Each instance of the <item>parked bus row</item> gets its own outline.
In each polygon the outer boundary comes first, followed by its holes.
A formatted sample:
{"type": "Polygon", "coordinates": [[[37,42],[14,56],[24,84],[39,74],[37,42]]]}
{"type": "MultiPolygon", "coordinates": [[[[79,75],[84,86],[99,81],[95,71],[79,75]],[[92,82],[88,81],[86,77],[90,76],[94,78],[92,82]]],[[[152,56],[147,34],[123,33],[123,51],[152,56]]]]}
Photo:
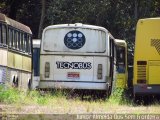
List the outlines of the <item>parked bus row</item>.
{"type": "MultiPolygon", "coordinates": [[[[0,14],[0,83],[10,84],[21,89],[28,89],[36,87],[42,89],[50,88],[57,89],[75,89],[98,90],[106,91],[109,96],[115,87],[127,88],[128,78],[127,51],[127,43],[123,40],[115,39],[108,30],[102,27],[78,23],[74,24],[70,24],[52,25],[47,27],[43,30],[42,39],[32,41],[32,33],[29,27],[9,18],[3,14],[0,14]],[[33,79],[31,75],[33,72],[33,79]]],[[[154,94],[160,94],[160,78],[159,74],[160,70],[160,30],[159,32],[160,24],[160,18],[149,18],[147,19],[140,19],[137,24],[135,46],[133,72],[133,80],[132,84],[134,97],[138,96],[154,94]]]]}
{"type": "Polygon", "coordinates": [[[159,77],[160,69],[160,30],[159,32],[160,24],[160,18],[148,18],[146,19],[140,19],[137,24],[136,29],[136,33],[134,57],[133,74],[133,79],[128,79],[127,51],[127,46],[125,41],[123,40],[114,39],[112,35],[104,28],[99,27],[95,26],[88,26],[77,24],[67,25],[50,26],[45,29],[43,33],[41,52],[40,56],[41,64],[40,77],[41,75],[40,84],[40,88],[55,88],[59,87],[64,88],[68,87],[72,89],[74,88],[87,89],[107,90],[109,94],[109,92],[115,84],[116,79],[116,86],[122,88],[133,87],[133,94],[135,98],[138,96],[144,96],[160,94],[160,75],[159,77]],[[75,69],[71,63],[79,64],[85,62],[89,63],[89,69],[75,69]],[[83,42],[82,46],[78,48],[74,47],[78,43],[79,37],[77,37],[79,33],[81,33],[85,42],[83,42]],[[83,75],[86,76],[90,76],[86,79],[83,79],[83,75]],[[129,84],[131,80],[131,86],[126,86],[129,84]],[[54,45],[50,47],[50,45],[54,45]],[[80,59],[80,55],[82,58],[80,59]],[[60,45],[63,44],[63,46],[60,45]]]}

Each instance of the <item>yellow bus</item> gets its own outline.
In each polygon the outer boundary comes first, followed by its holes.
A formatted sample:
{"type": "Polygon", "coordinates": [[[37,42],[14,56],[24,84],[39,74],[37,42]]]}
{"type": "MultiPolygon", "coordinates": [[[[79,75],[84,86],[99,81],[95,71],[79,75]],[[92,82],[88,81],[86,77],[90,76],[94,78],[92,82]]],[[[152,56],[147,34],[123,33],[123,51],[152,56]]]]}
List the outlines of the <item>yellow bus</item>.
{"type": "Polygon", "coordinates": [[[124,40],[116,39],[115,40],[117,52],[117,71],[116,80],[117,78],[116,83],[116,87],[118,88],[122,88],[126,89],[127,87],[128,72],[127,63],[127,45],[125,41],[124,40]]]}
{"type": "Polygon", "coordinates": [[[25,88],[23,89],[28,89],[28,86],[29,88],[31,84],[31,80],[32,60],[32,54],[31,50],[32,46],[31,37],[32,33],[29,27],[26,26],[16,21],[11,19],[4,15],[5,14],[0,13],[0,83],[3,84],[8,84],[8,83],[13,86],[17,87],[20,89],[25,88]]]}
{"type": "Polygon", "coordinates": [[[133,86],[133,90],[134,96],[143,95],[160,94],[160,17],[158,18],[152,18],[140,19],[137,24],[136,33],[135,47],[134,58],[134,71],[133,86]]]}

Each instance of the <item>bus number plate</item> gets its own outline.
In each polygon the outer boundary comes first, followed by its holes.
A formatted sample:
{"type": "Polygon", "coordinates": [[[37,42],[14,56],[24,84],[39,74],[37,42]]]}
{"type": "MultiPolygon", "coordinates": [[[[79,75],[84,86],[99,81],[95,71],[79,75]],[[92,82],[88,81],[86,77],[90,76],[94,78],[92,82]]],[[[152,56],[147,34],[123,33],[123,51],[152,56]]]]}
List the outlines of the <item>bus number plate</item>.
{"type": "Polygon", "coordinates": [[[80,77],[80,76],[79,72],[68,72],[67,74],[67,78],[70,79],[79,79],[80,77]]]}

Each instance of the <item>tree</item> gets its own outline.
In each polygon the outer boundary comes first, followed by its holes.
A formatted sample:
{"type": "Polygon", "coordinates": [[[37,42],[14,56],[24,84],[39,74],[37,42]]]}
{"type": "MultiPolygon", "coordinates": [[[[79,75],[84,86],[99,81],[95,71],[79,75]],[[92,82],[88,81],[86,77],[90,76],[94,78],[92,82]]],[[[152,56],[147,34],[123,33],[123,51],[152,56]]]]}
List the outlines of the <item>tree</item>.
{"type": "Polygon", "coordinates": [[[41,10],[41,15],[39,27],[38,33],[38,37],[40,40],[41,37],[43,26],[45,15],[45,0],[41,0],[42,7],[41,10]]]}

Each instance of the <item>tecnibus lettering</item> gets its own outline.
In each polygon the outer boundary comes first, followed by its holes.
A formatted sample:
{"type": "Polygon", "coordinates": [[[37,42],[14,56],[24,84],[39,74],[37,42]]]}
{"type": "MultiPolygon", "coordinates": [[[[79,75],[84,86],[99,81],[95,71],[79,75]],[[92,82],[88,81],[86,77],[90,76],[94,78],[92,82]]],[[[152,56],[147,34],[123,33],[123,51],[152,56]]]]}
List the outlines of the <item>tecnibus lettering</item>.
{"type": "Polygon", "coordinates": [[[57,68],[58,69],[91,69],[92,67],[90,62],[64,62],[58,61],[56,62],[57,68]]]}

